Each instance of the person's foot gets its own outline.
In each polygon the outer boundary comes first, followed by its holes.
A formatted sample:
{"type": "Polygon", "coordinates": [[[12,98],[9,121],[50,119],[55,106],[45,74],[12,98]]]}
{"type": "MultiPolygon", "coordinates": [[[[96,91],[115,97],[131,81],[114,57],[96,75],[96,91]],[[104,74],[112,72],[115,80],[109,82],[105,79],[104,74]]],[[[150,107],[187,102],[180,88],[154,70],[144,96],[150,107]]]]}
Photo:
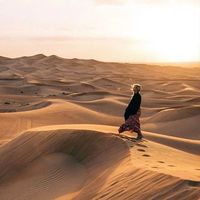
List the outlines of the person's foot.
{"type": "Polygon", "coordinates": [[[135,139],[137,140],[141,140],[144,136],[142,134],[138,134],[137,138],[135,139]]]}
{"type": "Polygon", "coordinates": [[[120,135],[123,131],[124,130],[120,127],[118,130],[118,132],[120,135]]]}

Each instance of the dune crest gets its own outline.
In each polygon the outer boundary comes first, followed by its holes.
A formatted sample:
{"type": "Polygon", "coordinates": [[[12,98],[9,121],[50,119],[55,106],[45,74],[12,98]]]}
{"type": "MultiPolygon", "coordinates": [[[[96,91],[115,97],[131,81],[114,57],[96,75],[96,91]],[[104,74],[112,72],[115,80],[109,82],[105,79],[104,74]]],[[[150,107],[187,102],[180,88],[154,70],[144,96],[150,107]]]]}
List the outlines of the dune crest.
{"type": "Polygon", "coordinates": [[[39,130],[39,128],[32,131],[25,132],[18,137],[4,145],[0,149],[0,178],[1,182],[0,187],[0,197],[2,200],[7,199],[12,199],[13,195],[17,199],[27,198],[30,199],[49,199],[54,198],[64,199],[68,198],[79,199],[114,199],[118,198],[137,199],[145,199],[151,196],[152,198],[171,197],[178,199],[196,198],[200,195],[199,182],[181,179],[176,177],[139,168],[134,163],[131,151],[125,142],[109,133],[100,132],[89,130],[58,129],[50,130],[39,130]],[[23,195],[19,195],[20,190],[23,186],[24,191],[23,195]],[[140,193],[136,192],[140,189],[140,193]]]}

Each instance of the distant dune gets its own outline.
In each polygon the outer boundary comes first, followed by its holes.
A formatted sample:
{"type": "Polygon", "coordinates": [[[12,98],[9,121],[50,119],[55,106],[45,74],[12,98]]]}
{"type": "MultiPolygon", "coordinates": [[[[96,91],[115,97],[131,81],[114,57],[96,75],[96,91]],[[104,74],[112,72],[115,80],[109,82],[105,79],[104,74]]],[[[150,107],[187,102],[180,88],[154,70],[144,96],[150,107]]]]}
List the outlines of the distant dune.
{"type": "MultiPolygon", "coordinates": [[[[200,68],[191,66],[190,68],[141,64],[102,62],[94,60],[75,59],[66,59],[55,55],[49,56],[38,54],[38,55],[15,58],[8,58],[0,56],[0,118],[1,122],[0,131],[0,200],[8,200],[37,199],[46,200],[55,199],[59,200],[78,199],[84,200],[93,199],[121,199],[140,200],[155,199],[198,200],[200,196],[200,125],[200,68]],[[141,126],[146,139],[139,143],[120,138],[115,135],[119,126],[123,121],[124,110],[130,100],[132,93],[130,85],[137,82],[142,85],[142,105],[141,126]]],[[[135,134],[125,133],[132,138],[135,134]]]]}
{"type": "Polygon", "coordinates": [[[200,66],[200,62],[181,62],[183,63],[179,62],[174,62],[176,63],[170,62],[172,63],[156,63],[157,65],[166,66],[175,66],[184,67],[195,68],[199,68],[200,66]]]}

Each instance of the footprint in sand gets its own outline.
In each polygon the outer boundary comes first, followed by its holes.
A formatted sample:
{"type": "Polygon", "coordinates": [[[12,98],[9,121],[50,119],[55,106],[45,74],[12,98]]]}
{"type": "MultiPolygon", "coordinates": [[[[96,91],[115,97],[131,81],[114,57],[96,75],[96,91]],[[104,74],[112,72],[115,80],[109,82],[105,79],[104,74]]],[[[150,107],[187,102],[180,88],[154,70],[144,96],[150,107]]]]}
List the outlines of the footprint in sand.
{"type": "Polygon", "coordinates": [[[194,169],[196,170],[200,170],[200,169],[194,169]]]}
{"type": "Polygon", "coordinates": [[[141,155],[145,157],[150,157],[150,155],[146,154],[141,155]]]}
{"type": "Polygon", "coordinates": [[[163,161],[156,161],[160,163],[166,163],[163,161]]]}
{"type": "Polygon", "coordinates": [[[153,166],[150,168],[159,168],[157,166],[153,166]]]}
{"type": "Polygon", "coordinates": [[[135,144],[140,147],[148,148],[146,145],[140,144],[135,144]]]}
{"type": "Polygon", "coordinates": [[[137,151],[145,152],[145,150],[143,149],[137,149],[137,151]]]}
{"type": "Polygon", "coordinates": [[[170,167],[176,167],[173,165],[167,165],[170,167]]]}

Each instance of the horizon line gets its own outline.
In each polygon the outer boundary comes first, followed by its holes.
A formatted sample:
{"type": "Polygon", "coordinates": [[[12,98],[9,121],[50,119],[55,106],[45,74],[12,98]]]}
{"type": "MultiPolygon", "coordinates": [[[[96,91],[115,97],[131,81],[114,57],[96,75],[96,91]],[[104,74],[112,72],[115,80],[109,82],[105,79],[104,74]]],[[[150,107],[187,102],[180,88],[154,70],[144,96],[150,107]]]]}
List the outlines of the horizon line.
{"type": "Polygon", "coordinates": [[[38,53],[36,54],[26,55],[16,56],[16,57],[0,55],[0,57],[11,59],[17,59],[25,57],[32,57],[40,55],[47,57],[55,56],[64,59],[70,59],[87,60],[94,60],[100,62],[110,63],[133,64],[139,64],[152,65],[156,65],[169,66],[174,65],[176,67],[187,67],[185,66],[181,66],[179,65],[184,65],[195,64],[199,66],[191,67],[189,68],[193,68],[200,67],[200,60],[198,61],[184,61],[164,62],[160,62],[154,61],[156,62],[148,61],[142,61],[138,62],[130,61],[115,61],[109,60],[111,61],[105,60],[101,60],[93,58],[87,58],[71,57],[63,57],[56,54],[52,54],[48,55],[43,53],[38,53]]]}

